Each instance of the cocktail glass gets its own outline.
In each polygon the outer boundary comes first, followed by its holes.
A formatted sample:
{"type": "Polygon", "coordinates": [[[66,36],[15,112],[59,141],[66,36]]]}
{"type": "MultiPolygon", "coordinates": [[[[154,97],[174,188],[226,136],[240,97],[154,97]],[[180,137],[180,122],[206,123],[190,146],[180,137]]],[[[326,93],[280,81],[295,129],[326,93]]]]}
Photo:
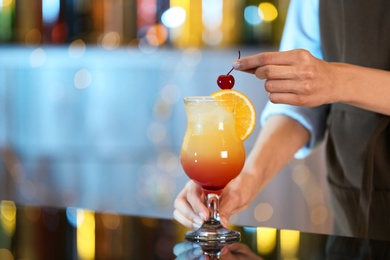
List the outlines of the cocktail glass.
{"type": "Polygon", "coordinates": [[[187,128],[183,142],[180,157],[182,166],[188,177],[201,186],[206,196],[206,204],[210,212],[210,217],[199,229],[187,232],[185,235],[186,240],[194,242],[225,243],[236,242],[240,240],[240,233],[236,231],[226,228],[220,223],[219,212],[219,197],[226,185],[234,179],[242,170],[245,160],[245,149],[243,143],[238,136],[235,129],[235,118],[234,120],[235,104],[230,100],[216,100],[211,97],[203,96],[184,97],[184,101],[187,117],[187,128]]]}

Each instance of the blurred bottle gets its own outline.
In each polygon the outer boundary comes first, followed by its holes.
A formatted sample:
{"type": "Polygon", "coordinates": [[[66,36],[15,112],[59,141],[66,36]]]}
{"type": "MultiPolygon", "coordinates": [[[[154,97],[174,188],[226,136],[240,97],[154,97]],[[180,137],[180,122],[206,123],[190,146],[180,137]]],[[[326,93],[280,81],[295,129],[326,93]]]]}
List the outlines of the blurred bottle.
{"type": "Polygon", "coordinates": [[[3,0],[5,1],[0,1],[0,42],[8,42],[12,40],[13,34],[14,21],[15,9],[15,1],[13,0],[3,0]]]}

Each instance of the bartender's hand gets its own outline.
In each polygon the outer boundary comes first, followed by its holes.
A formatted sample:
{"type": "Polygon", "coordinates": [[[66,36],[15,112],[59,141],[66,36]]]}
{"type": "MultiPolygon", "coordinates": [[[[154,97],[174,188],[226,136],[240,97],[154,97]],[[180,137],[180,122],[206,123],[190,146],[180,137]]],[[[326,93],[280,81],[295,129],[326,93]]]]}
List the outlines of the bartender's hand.
{"type": "Polygon", "coordinates": [[[340,95],[336,87],[334,74],[335,66],[316,58],[309,52],[302,49],[282,52],[265,52],[250,56],[245,57],[235,61],[232,66],[238,70],[255,74],[260,79],[266,79],[264,86],[269,95],[270,102],[295,105],[299,106],[312,107],[335,102],[337,100],[336,96],[340,95]]]}
{"type": "Polygon", "coordinates": [[[265,79],[265,89],[269,94],[269,98],[271,102],[310,107],[339,102],[355,106],[371,111],[383,114],[390,116],[390,108],[389,104],[390,92],[390,72],[385,70],[376,69],[344,63],[338,62],[327,62],[316,58],[308,51],[301,49],[281,52],[266,52],[242,58],[233,62],[233,67],[237,70],[243,71],[255,74],[260,79],[265,79]]]}
{"type": "Polygon", "coordinates": [[[173,214],[175,219],[182,224],[187,227],[198,229],[204,221],[208,219],[210,214],[205,204],[205,195],[202,190],[201,187],[191,180],[186,183],[186,184],[175,200],[174,205],[175,210],[173,214]]]}
{"type": "MultiPolygon", "coordinates": [[[[259,190],[259,181],[254,179],[255,175],[247,174],[245,169],[238,177],[226,186],[220,197],[220,205],[219,210],[220,220],[223,226],[227,227],[229,217],[234,214],[246,208],[256,196],[259,190]]],[[[201,188],[194,181],[189,181],[177,197],[174,203],[175,210],[174,211],[174,217],[177,221],[186,226],[192,228],[199,228],[205,220],[209,219],[209,211],[205,204],[205,196],[201,188]]]]}

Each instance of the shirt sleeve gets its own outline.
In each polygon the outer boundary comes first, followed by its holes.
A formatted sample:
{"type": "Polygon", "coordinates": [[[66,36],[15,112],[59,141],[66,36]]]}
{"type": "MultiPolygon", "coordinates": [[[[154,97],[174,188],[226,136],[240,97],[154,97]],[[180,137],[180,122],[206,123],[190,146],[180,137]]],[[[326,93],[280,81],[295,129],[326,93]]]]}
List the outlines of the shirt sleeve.
{"type": "Polygon", "coordinates": [[[291,0],[290,2],[285,24],[279,49],[283,51],[301,48],[310,51],[312,55],[322,60],[323,58],[320,34],[319,15],[319,0],[291,0]]]}
{"type": "MultiPolygon", "coordinates": [[[[280,45],[280,51],[285,51],[298,48],[310,51],[312,55],[322,60],[323,58],[321,47],[319,21],[319,0],[291,0],[280,45]]],[[[308,108],[282,104],[274,104],[268,101],[261,115],[261,124],[263,125],[268,118],[273,115],[280,114],[288,116],[296,120],[306,128],[310,134],[310,141],[295,154],[295,158],[303,158],[310,154],[314,147],[324,139],[327,115],[329,110],[329,105],[325,105],[313,108],[308,108]]]]}

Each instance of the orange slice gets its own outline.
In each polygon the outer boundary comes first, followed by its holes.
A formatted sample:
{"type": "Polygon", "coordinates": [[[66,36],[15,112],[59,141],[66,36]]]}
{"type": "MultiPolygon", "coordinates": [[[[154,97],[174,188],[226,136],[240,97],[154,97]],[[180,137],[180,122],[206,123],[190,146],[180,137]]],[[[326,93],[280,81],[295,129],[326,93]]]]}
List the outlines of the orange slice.
{"type": "Polygon", "coordinates": [[[235,100],[236,105],[235,108],[235,118],[236,130],[238,135],[242,141],[246,140],[252,133],[255,127],[256,123],[256,111],[253,104],[247,96],[240,92],[236,90],[228,89],[223,89],[225,90],[220,90],[211,94],[210,96],[217,100],[235,100]]]}

